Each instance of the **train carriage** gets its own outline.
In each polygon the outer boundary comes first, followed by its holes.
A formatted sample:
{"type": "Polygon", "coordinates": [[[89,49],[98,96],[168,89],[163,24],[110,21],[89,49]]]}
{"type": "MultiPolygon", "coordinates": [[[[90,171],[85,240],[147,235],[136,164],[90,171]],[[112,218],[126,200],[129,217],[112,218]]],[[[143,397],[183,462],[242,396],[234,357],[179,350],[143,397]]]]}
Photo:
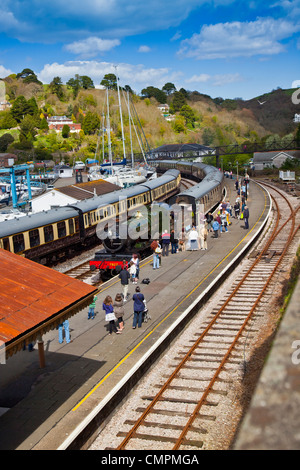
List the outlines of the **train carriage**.
{"type": "Polygon", "coordinates": [[[178,193],[180,182],[180,171],[173,170],[144,185],[138,185],[103,195],[84,200],[71,206],[61,207],[5,221],[0,223],[0,248],[4,249],[42,263],[47,264],[82,247],[97,241],[96,227],[101,220],[108,223],[110,219],[117,219],[122,212],[127,216],[129,212],[133,212],[155,200],[161,200],[178,193]]]}

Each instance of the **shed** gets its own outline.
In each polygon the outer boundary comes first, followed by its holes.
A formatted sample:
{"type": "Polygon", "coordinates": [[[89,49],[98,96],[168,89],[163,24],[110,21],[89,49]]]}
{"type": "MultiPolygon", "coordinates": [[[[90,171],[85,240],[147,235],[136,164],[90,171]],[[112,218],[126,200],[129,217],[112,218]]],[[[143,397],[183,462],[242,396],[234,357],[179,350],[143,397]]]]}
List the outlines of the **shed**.
{"type": "Polygon", "coordinates": [[[55,165],[53,169],[55,176],[61,178],[68,178],[73,176],[73,168],[66,165],[55,165]]]}
{"type": "Polygon", "coordinates": [[[39,349],[41,367],[44,367],[44,353],[42,335],[55,328],[62,322],[88,306],[97,290],[92,286],[34,262],[4,250],[0,249],[0,264],[1,268],[0,291],[1,314],[0,319],[0,346],[4,344],[5,359],[23,349],[25,345],[37,340],[39,349]]]}
{"type": "Polygon", "coordinates": [[[120,187],[114,184],[108,182],[102,179],[91,181],[91,182],[75,184],[53,189],[32,199],[32,212],[39,212],[45,210],[49,210],[53,207],[71,205],[85,199],[89,199],[93,197],[109,193],[113,191],[120,190],[120,187]]]}
{"type": "Polygon", "coordinates": [[[300,158],[300,151],[286,150],[281,151],[259,152],[255,152],[253,156],[253,166],[255,170],[262,170],[266,168],[279,168],[285,163],[287,159],[291,159],[300,158]]]}

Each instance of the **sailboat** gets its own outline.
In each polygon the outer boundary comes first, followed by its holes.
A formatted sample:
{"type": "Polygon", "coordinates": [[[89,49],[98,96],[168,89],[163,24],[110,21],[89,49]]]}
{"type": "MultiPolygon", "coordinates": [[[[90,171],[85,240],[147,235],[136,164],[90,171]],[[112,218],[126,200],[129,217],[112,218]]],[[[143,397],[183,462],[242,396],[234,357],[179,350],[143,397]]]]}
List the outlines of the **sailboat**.
{"type": "MultiPolygon", "coordinates": [[[[147,171],[144,167],[135,168],[133,153],[132,142],[131,123],[134,126],[130,111],[130,105],[129,94],[127,91],[127,101],[124,95],[125,101],[128,107],[131,149],[131,166],[127,165],[123,121],[119,86],[117,77],[117,85],[118,99],[120,115],[122,135],[123,153],[123,161],[119,163],[113,163],[112,159],[110,125],[109,108],[108,89],[106,90],[107,112],[107,119],[106,130],[108,142],[109,154],[109,163],[104,163],[99,167],[91,169],[88,178],[91,182],[100,178],[115,184],[123,188],[131,186],[145,182],[149,176],[153,176],[153,172],[149,173],[149,168],[147,171]]],[[[102,136],[103,150],[103,159],[104,157],[104,131],[102,136]]],[[[99,132],[98,140],[96,149],[95,158],[96,159],[100,134],[99,132]]],[[[144,152],[142,151],[146,165],[147,163],[144,152]]],[[[104,115],[103,117],[103,130],[104,128],[104,115]]],[[[140,142],[137,133],[136,134],[140,145],[140,142]]]]}

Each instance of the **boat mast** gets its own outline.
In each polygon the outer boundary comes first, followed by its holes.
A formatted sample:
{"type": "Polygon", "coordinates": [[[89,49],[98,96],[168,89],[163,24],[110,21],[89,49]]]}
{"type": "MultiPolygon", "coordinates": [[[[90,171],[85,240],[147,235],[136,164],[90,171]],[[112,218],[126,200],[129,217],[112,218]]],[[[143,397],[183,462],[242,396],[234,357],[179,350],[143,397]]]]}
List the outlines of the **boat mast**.
{"type": "Polygon", "coordinates": [[[111,171],[113,175],[113,166],[112,159],[111,142],[110,125],[109,105],[108,89],[107,90],[107,128],[108,141],[109,153],[109,159],[111,166],[111,171]]]}
{"type": "Polygon", "coordinates": [[[134,161],[133,148],[132,139],[131,122],[130,106],[129,103],[129,91],[127,91],[127,103],[128,107],[129,121],[130,134],[131,152],[131,156],[132,168],[134,168],[134,161]]]}
{"type": "Polygon", "coordinates": [[[120,96],[118,80],[117,70],[117,66],[115,66],[116,71],[117,89],[119,106],[121,125],[122,135],[123,151],[124,161],[126,165],[126,157],[125,142],[124,133],[123,122],[122,113],[120,96]]]}

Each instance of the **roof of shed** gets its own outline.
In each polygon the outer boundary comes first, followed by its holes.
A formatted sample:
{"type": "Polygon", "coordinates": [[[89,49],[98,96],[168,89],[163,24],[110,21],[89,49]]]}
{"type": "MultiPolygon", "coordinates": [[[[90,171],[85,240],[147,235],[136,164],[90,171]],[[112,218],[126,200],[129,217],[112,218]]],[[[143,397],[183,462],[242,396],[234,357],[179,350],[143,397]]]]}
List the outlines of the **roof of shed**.
{"type": "Polygon", "coordinates": [[[55,327],[65,319],[70,317],[88,305],[97,289],[81,281],[76,280],[54,270],[4,250],[0,249],[0,265],[1,269],[0,286],[0,301],[1,305],[0,324],[0,342],[5,343],[7,355],[11,355],[21,349],[23,345],[36,339],[39,334],[43,334],[55,327]]]}
{"type": "Polygon", "coordinates": [[[55,190],[60,192],[73,198],[77,200],[82,200],[96,196],[106,194],[117,190],[121,190],[119,186],[106,181],[103,179],[98,180],[84,183],[75,184],[59,188],[55,188],[55,190]]]}
{"type": "Polygon", "coordinates": [[[258,163],[259,162],[273,161],[276,157],[282,154],[284,154],[289,158],[300,158],[300,151],[294,150],[277,150],[275,151],[259,152],[255,152],[253,155],[253,161],[258,163]]]}

